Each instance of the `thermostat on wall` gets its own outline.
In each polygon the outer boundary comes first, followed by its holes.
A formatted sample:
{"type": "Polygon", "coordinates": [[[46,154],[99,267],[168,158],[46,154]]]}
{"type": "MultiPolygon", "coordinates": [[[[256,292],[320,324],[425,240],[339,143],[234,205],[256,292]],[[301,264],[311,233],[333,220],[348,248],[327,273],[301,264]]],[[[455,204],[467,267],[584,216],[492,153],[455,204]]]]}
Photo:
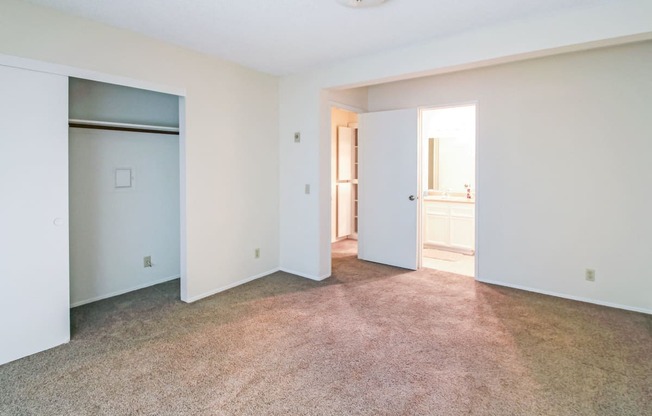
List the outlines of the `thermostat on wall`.
{"type": "Polygon", "coordinates": [[[115,188],[132,188],[132,168],[116,168],[115,171],[115,188]]]}

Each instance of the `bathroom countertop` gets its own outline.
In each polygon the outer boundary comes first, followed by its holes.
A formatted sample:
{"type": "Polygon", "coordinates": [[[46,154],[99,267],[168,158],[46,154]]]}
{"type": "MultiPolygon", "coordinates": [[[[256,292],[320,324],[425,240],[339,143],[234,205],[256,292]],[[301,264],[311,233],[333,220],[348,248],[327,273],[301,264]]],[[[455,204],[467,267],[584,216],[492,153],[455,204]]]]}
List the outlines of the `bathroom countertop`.
{"type": "Polygon", "coordinates": [[[449,197],[436,195],[424,196],[424,201],[443,202],[461,203],[468,204],[474,204],[476,199],[467,199],[466,197],[450,196],[449,197]]]}

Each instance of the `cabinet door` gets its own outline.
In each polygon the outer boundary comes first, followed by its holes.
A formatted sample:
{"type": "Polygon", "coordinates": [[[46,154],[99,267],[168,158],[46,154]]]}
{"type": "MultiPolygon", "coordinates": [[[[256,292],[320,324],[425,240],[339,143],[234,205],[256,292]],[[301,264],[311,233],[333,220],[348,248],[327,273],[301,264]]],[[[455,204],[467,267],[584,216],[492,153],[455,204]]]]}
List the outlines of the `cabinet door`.
{"type": "Polygon", "coordinates": [[[341,126],[338,129],[337,170],[338,174],[336,178],[340,181],[352,180],[353,152],[353,145],[354,129],[341,126]]]}
{"type": "Polygon", "coordinates": [[[475,231],[474,210],[473,206],[463,205],[459,204],[459,206],[451,207],[450,232],[450,244],[455,247],[462,248],[471,251],[475,250],[475,231]]]}
{"type": "Polygon", "coordinates": [[[68,342],[70,329],[69,316],[68,168],[68,81],[66,77],[0,66],[0,164],[0,192],[2,199],[0,206],[0,278],[3,287],[0,293],[0,332],[2,339],[0,350],[0,364],[8,362],[68,342]]]}
{"type": "Polygon", "coordinates": [[[447,246],[450,245],[450,232],[449,209],[446,204],[430,203],[426,202],[425,207],[425,243],[430,244],[447,246]]]}
{"type": "Polygon", "coordinates": [[[345,237],[352,234],[352,187],[351,183],[339,183],[337,186],[337,238],[345,237]]]}

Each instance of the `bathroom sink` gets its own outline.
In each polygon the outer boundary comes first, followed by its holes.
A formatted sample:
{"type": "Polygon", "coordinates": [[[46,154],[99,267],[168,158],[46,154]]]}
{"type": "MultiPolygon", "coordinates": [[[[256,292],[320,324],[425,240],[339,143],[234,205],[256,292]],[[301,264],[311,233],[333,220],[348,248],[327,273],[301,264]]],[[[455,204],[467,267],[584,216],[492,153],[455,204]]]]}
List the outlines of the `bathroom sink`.
{"type": "Polygon", "coordinates": [[[438,201],[454,202],[458,202],[473,203],[475,199],[469,199],[464,196],[449,196],[440,195],[436,196],[429,196],[425,197],[425,200],[438,201]]]}

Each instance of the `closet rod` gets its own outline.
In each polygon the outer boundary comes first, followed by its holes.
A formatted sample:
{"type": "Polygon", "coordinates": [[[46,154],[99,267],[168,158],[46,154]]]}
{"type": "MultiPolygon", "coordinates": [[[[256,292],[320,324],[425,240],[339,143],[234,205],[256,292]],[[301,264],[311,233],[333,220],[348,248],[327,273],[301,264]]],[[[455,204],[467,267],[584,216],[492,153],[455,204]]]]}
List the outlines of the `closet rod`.
{"type": "Polygon", "coordinates": [[[173,135],[179,135],[179,129],[176,127],[168,127],[145,125],[122,123],[107,122],[90,120],[70,119],[69,122],[69,127],[75,128],[96,129],[118,131],[122,131],[146,133],[151,133],[173,135]]]}

